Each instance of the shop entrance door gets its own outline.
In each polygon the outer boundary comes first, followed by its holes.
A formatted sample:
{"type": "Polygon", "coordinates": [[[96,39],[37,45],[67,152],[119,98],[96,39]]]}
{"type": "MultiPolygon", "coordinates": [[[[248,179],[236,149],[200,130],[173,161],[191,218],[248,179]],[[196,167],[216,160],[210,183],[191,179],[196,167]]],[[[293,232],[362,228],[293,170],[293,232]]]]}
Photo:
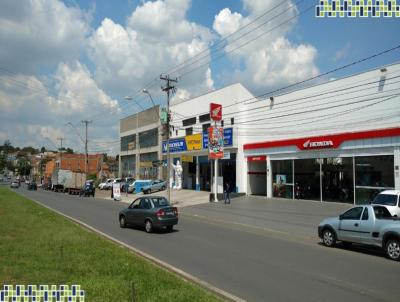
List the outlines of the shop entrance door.
{"type": "Polygon", "coordinates": [[[248,157],[248,195],[260,195],[265,196],[267,195],[266,174],[266,156],[260,156],[256,157],[248,157]]]}

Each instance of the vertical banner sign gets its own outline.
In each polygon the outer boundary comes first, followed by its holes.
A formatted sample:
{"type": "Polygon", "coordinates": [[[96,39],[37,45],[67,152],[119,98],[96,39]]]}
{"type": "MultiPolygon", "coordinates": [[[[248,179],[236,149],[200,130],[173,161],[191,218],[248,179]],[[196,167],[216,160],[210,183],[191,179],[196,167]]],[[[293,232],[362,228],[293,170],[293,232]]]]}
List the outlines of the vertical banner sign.
{"type": "Polygon", "coordinates": [[[121,200],[121,194],[120,187],[120,183],[113,183],[113,187],[112,188],[113,192],[113,196],[114,200],[119,201],[121,200]]]}
{"type": "Polygon", "coordinates": [[[209,139],[208,143],[209,151],[209,159],[219,159],[223,158],[224,152],[223,154],[224,139],[224,135],[223,128],[221,127],[209,127],[209,133],[208,137],[209,139]]]}
{"type": "Polygon", "coordinates": [[[222,104],[210,103],[210,116],[211,120],[215,121],[219,121],[222,120],[222,104]]]}

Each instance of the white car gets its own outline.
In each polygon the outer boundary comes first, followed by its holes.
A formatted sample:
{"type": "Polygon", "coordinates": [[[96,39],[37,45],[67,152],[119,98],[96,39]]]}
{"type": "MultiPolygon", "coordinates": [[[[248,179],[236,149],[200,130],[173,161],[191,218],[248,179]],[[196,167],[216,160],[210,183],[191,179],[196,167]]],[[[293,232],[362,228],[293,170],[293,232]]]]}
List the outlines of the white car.
{"type": "Polygon", "coordinates": [[[100,190],[107,190],[112,183],[113,183],[114,179],[108,179],[104,182],[100,183],[98,187],[99,187],[100,190]]]}
{"type": "Polygon", "coordinates": [[[370,203],[373,205],[383,205],[388,209],[392,216],[400,217],[400,191],[392,190],[386,190],[381,192],[374,198],[374,200],[370,203]]]}

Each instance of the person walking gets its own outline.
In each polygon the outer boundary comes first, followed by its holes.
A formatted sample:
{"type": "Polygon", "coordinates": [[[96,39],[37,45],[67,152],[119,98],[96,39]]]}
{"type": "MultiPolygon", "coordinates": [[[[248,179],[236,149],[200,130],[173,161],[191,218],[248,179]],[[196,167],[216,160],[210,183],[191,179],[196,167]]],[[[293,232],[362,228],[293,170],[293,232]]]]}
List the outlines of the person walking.
{"type": "Polygon", "coordinates": [[[231,203],[230,196],[230,187],[228,182],[225,183],[224,193],[225,197],[224,200],[224,204],[231,203]]]}

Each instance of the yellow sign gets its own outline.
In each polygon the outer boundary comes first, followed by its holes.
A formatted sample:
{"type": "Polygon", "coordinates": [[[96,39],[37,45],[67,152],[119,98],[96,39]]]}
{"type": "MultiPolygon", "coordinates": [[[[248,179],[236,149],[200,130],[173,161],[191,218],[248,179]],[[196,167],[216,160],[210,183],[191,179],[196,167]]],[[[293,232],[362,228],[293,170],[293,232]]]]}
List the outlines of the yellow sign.
{"type": "Polygon", "coordinates": [[[182,158],[182,162],[191,162],[192,164],[193,160],[193,156],[186,155],[182,155],[181,160],[182,158]]]}
{"type": "Polygon", "coordinates": [[[152,162],[153,161],[142,161],[144,162],[140,162],[140,167],[147,168],[153,167],[152,162]]]}
{"type": "Polygon", "coordinates": [[[188,151],[195,150],[201,150],[202,148],[202,135],[200,132],[199,134],[195,134],[186,136],[185,139],[188,151]]]}

